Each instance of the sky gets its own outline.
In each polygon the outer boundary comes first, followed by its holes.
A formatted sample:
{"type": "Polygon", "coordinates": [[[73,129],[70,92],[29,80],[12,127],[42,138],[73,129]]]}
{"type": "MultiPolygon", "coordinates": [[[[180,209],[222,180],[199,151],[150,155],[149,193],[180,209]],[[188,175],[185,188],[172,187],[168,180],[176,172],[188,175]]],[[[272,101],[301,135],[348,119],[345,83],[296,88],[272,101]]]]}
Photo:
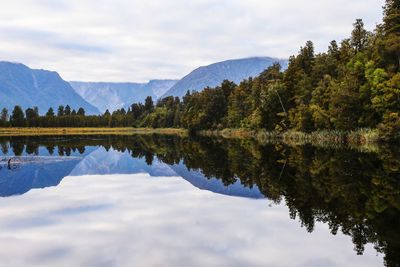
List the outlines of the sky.
{"type": "Polygon", "coordinates": [[[299,49],[308,39],[313,41],[317,52],[324,51],[332,39],[341,40],[350,36],[353,21],[358,18],[362,18],[367,29],[371,30],[382,21],[382,8],[385,0],[301,0],[150,0],[0,0],[0,60],[24,63],[30,67],[57,71],[66,80],[85,81],[144,82],[150,79],[161,78],[179,79],[197,67],[225,60],[257,56],[265,56],[285,58],[297,53],[299,49]]]}

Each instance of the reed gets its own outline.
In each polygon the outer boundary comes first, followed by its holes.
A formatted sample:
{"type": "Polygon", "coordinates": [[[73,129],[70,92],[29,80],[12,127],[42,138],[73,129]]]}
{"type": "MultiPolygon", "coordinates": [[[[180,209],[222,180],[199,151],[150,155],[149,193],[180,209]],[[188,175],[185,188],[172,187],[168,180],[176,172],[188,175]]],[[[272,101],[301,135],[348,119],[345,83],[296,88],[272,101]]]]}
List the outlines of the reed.
{"type": "Polygon", "coordinates": [[[375,150],[380,140],[377,129],[361,129],[348,132],[344,131],[330,130],[317,131],[308,133],[298,131],[272,132],[261,130],[257,131],[244,129],[225,129],[223,130],[210,130],[197,132],[199,135],[208,136],[217,136],[225,138],[251,138],[256,140],[261,143],[267,144],[268,143],[283,143],[295,146],[308,144],[321,147],[337,148],[344,147],[359,148],[363,147],[368,151],[375,150]]]}
{"type": "MultiPolygon", "coordinates": [[[[309,133],[294,131],[287,131],[282,133],[278,132],[271,132],[264,130],[238,129],[224,129],[222,130],[203,130],[196,133],[201,136],[220,137],[228,139],[254,139],[263,144],[272,143],[283,143],[295,146],[308,144],[323,147],[337,148],[345,146],[349,146],[353,148],[365,148],[367,151],[376,150],[377,144],[381,141],[379,137],[378,130],[374,129],[360,129],[348,132],[332,130],[317,131],[309,133]]],[[[149,134],[164,134],[171,135],[188,136],[188,131],[184,129],[168,128],[133,128],[131,127],[119,128],[28,128],[11,128],[0,128],[0,136],[18,136],[41,135],[114,135],[149,134]]]]}

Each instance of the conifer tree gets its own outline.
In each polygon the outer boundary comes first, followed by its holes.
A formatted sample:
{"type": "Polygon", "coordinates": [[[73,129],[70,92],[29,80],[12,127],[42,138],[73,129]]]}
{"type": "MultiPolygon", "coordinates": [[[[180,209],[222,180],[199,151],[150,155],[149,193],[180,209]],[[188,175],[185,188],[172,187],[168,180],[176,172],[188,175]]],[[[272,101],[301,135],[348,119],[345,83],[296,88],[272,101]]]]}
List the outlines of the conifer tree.
{"type": "Polygon", "coordinates": [[[14,107],[12,114],[10,118],[10,122],[13,127],[24,127],[25,125],[25,120],[24,113],[21,107],[17,105],[17,106],[14,107]]]}

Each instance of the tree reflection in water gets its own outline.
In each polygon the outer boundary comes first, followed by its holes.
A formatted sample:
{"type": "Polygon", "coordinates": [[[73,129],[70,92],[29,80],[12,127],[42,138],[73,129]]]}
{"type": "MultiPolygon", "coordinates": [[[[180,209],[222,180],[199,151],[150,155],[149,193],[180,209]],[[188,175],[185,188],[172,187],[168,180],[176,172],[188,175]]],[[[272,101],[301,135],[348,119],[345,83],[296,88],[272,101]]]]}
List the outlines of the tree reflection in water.
{"type": "Polygon", "coordinates": [[[220,179],[226,186],[235,183],[238,179],[246,187],[257,185],[265,197],[277,203],[283,202],[288,206],[291,219],[298,219],[308,232],[312,232],[316,222],[322,222],[328,225],[333,235],[340,231],[352,237],[356,253],[362,254],[367,243],[372,243],[377,251],[384,253],[386,266],[398,266],[400,259],[400,151],[398,147],[380,147],[379,152],[368,153],[347,149],[328,149],[309,146],[296,146],[292,147],[280,144],[263,145],[250,140],[226,140],[206,138],[183,138],[172,136],[150,135],[139,135],[135,136],[84,136],[43,138],[39,137],[0,137],[0,147],[3,154],[21,155],[25,153],[29,155],[38,155],[39,147],[46,148],[50,155],[57,153],[61,156],[69,156],[72,152],[83,154],[86,146],[102,146],[107,150],[111,148],[123,152],[128,151],[134,158],[143,158],[150,166],[155,159],[171,165],[183,162],[188,169],[199,170],[207,177],[220,179]]]}

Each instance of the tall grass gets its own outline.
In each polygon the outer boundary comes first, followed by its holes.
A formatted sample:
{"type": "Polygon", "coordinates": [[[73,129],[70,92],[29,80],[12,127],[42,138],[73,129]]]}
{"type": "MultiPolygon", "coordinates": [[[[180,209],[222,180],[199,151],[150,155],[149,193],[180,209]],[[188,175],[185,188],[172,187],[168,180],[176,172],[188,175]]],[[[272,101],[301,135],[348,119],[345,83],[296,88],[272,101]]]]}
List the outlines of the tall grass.
{"type": "Polygon", "coordinates": [[[271,132],[263,130],[258,131],[242,129],[225,129],[220,131],[218,130],[200,131],[198,134],[208,136],[219,136],[225,138],[252,138],[264,144],[271,143],[283,143],[294,146],[310,144],[315,146],[335,148],[344,147],[360,148],[363,147],[368,151],[375,150],[379,139],[378,131],[374,129],[362,129],[346,132],[347,131],[327,130],[317,131],[309,133],[294,131],[287,131],[282,133],[276,132],[271,132]]]}

